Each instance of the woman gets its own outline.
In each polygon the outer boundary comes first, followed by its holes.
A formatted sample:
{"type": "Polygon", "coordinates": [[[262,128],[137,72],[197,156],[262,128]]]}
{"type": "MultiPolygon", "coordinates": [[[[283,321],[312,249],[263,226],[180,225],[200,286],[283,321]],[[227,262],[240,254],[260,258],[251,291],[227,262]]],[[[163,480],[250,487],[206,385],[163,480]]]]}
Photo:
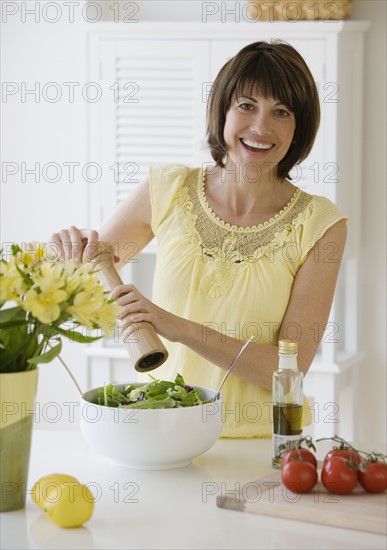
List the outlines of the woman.
{"type": "MultiPolygon", "coordinates": [[[[118,244],[118,250],[123,250],[126,242],[137,242],[140,251],[155,235],[158,245],[152,303],[129,283],[116,288],[112,294],[122,307],[121,318],[130,313],[133,322],[148,321],[165,340],[170,354],[168,361],[156,371],[159,378],[172,379],[179,371],[189,384],[217,388],[227,368],[245,340],[253,333],[255,339],[246,349],[224,387],[224,426],[222,435],[228,437],[271,437],[271,375],[278,365],[278,339],[290,338],[299,340],[299,368],[306,374],[318,349],[315,327],[322,333],[328,318],[346,239],[346,219],[328,199],[303,192],[290,182],[289,171],[306,158],[312,147],[318,127],[320,114],[318,96],[313,78],[302,57],[289,44],[257,42],[244,48],[221,69],[213,85],[209,100],[207,116],[208,141],[215,164],[200,168],[172,165],[151,167],[148,179],[120,207],[99,233],[71,228],[52,235],[52,240],[59,246],[63,259],[79,261],[85,244],[95,245],[99,238],[118,244]]],[[[310,411],[305,403],[305,419],[310,421],[310,411]]]]}

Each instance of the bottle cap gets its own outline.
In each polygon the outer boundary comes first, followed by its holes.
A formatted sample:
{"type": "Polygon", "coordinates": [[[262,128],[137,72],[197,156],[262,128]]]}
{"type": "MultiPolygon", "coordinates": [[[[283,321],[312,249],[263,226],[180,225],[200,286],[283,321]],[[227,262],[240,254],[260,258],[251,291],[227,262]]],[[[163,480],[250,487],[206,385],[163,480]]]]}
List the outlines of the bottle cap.
{"type": "Polygon", "coordinates": [[[283,340],[279,340],[279,354],[289,355],[293,355],[298,353],[298,342],[294,340],[284,339],[283,340]]]}

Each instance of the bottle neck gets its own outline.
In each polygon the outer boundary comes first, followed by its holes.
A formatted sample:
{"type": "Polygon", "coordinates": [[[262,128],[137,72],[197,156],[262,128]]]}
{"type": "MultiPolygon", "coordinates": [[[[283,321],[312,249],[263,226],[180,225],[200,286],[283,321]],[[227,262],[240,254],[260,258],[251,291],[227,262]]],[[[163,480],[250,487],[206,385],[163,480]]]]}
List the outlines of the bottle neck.
{"type": "Polygon", "coordinates": [[[279,354],[279,370],[286,370],[284,369],[297,371],[298,369],[297,358],[297,354],[293,354],[287,355],[283,354],[279,354]]]}

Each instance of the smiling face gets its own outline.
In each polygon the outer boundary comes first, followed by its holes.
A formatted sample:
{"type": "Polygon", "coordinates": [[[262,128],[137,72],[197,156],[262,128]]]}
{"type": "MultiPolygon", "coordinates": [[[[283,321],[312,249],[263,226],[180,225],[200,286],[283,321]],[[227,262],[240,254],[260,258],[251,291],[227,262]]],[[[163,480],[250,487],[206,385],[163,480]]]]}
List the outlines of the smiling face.
{"type": "Polygon", "coordinates": [[[296,126],[293,112],[285,105],[279,101],[271,98],[265,98],[256,93],[246,95],[240,95],[234,99],[226,116],[224,131],[224,138],[228,151],[228,159],[233,163],[240,166],[242,170],[249,163],[259,164],[259,173],[269,173],[285,156],[291,146],[296,126]]]}
{"type": "Polygon", "coordinates": [[[279,162],[275,172],[279,179],[288,178],[293,167],[305,159],[310,152],[319,126],[320,112],[318,93],[313,76],[299,53],[290,44],[275,42],[256,42],[248,45],[241,50],[222,67],[214,81],[207,105],[207,138],[212,157],[218,167],[225,167],[225,159],[235,158],[252,160],[248,153],[257,161],[265,156],[265,162],[279,162]],[[265,152],[253,150],[256,143],[265,144],[268,148],[265,152]],[[266,110],[267,102],[272,102],[271,114],[266,110]],[[280,110],[289,112],[290,118],[280,110]],[[264,114],[264,119],[260,121],[259,117],[264,114]],[[279,100],[280,105],[273,105],[279,100]]]}

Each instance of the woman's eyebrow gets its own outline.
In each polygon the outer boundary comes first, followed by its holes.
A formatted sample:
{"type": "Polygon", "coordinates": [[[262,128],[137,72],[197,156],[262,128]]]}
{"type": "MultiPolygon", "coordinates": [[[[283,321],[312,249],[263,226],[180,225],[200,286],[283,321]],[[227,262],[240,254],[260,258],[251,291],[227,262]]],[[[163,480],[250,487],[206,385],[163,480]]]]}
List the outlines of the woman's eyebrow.
{"type": "Polygon", "coordinates": [[[255,98],[248,96],[244,95],[242,95],[236,99],[239,101],[241,99],[247,99],[255,103],[257,103],[257,100],[255,98]]]}
{"type": "MultiPolygon", "coordinates": [[[[250,96],[244,95],[242,95],[237,98],[237,100],[239,103],[241,99],[246,99],[252,101],[252,102],[257,104],[258,102],[258,100],[257,99],[250,96]]],[[[290,109],[286,103],[280,100],[277,100],[274,104],[274,106],[284,106],[289,109],[290,109]]]]}

